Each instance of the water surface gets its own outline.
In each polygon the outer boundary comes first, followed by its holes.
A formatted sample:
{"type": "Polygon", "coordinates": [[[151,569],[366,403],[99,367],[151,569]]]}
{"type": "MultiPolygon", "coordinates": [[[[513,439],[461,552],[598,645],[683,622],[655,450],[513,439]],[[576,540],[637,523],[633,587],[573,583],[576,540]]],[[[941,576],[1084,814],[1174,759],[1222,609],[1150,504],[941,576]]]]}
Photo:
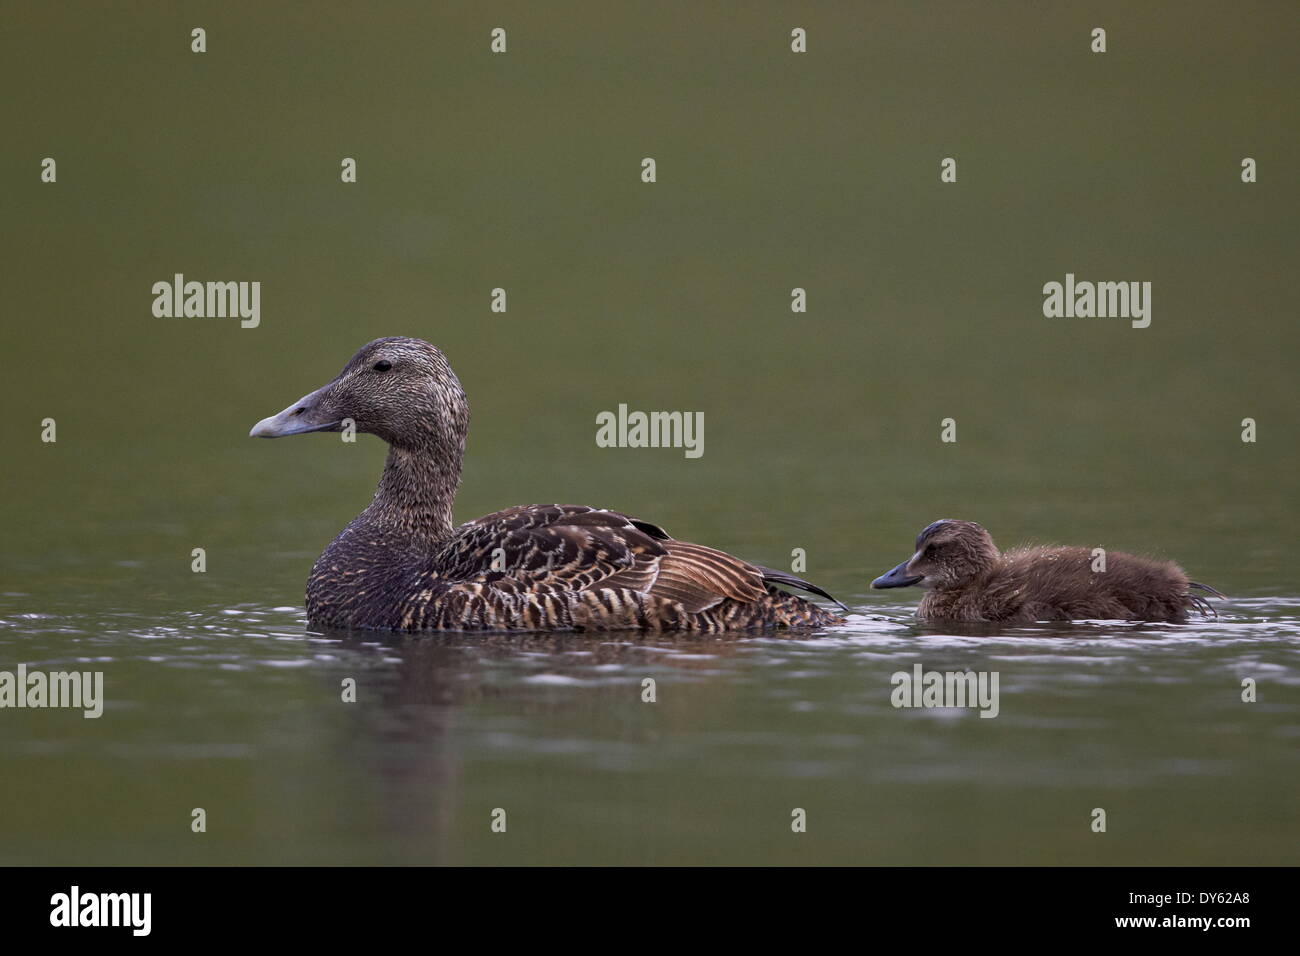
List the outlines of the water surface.
{"type": "Polygon", "coordinates": [[[313,632],[297,607],[242,604],[154,614],[98,608],[43,613],[7,594],[0,653],[44,670],[104,670],[108,705],[98,721],[65,711],[9,711],[3,740],[5,863],[124,863],[1295,863],[1299,815],[1294,787],[1300,731],[1297,600],[1235,600],[1219,619],[1190,625],[1052,624],[978,636],[917,627],[907,606],[872,601],[844,626],[808,636],[452,635],[406,637],[313,632]],[[928,669],[999,672],[1000,715],[982,720],[974,710],[901,710],[890,706],[891,674],[918,663],[928,669]],[[208,833],[189,832],[190,810],[207,810],[208,833]],[[1258,703],[1240,702],[1241,678],[1258,681],[1258,703]],[[1108,811],[1108,833],[1088,829],[1094,806],[1108,811]],[[340,702],[343,679],[357,680],[357,703],[340,702]],[[807,833],[789,830],[793,808],[807,811],[807,833]],[[506,810],[507,833],[491,833],[491,814],[506,810]],[[644,679],[655,680],[657,702],[642,702],[644,679]]]}

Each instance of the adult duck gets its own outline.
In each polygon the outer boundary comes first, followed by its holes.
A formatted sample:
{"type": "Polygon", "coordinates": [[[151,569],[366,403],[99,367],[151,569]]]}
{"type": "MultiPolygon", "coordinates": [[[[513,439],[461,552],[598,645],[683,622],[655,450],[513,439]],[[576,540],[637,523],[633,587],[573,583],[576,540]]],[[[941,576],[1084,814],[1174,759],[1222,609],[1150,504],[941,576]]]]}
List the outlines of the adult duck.
{"type": "Polygon", "coordinates": [[[398,630],[674,630],[710,632],[841,624],[842,618],[777,586],[801,589],[835,601],[825,591],[790,574],[754,565],[715,549],[674,539],[659,526],[619,512],[586,506],[553,504],[516,506],[455,527],[452,508],[461,473],[469,416],[466,395],[442,351],[421,339],[387,336],[364,345],[332,381],[254,426],[249,435],[268,438],[353,428],[382,438],[388,445],[387,460],[372,503],[333,539],[314,565],[307,584],[306,604],[309,623],[322,627],[398,630]]]}
{"type": "Polygon", "coordinates": [[[1053,546],[1030,547],[1000,552],[985,528],[974,522],[941,518],[924,528],[916,539],[914,555],[872,582],[872,588],[921,587],[927,590],[917,610],[918,619],[929,621],[1024,623],[1089,619],[1113,619],[1186,622],[1189,609],[1212,614],[1208,601],[1190,592],[1194,589],[1222,597],[1215,589],[1190,581],[1179,565],[1120,552],[1104,553],[1104,566],[1092,550],[1081,547],[1053,546]]]}

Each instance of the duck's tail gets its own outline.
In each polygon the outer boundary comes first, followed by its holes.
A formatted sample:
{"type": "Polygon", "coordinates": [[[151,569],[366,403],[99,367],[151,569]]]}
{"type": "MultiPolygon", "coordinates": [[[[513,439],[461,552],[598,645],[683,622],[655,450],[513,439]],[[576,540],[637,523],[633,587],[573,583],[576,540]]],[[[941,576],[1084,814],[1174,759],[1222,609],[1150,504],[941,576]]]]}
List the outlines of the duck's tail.
{"type": "MultiPolygon", "coordinates": [[[[1204,616],[1208,617],[1212,616],[1217,618],[1217,612],[1206,598],[1188,593],[1187,598],[1189,604],[1204,616]]],[[[1195,589],[1225,600],[1226,596],[1214,588],[1194,581],[1188,581],[1189,590],[1195,589]]]]}
{"type": "Polygon", "coordinates": [[[848,607],[823,589],[792,574],[782,571],[760,566],[756,566],[765,581],[784,585],[816,594],[834,603],[846,612],[851,611],[848,607]]]}

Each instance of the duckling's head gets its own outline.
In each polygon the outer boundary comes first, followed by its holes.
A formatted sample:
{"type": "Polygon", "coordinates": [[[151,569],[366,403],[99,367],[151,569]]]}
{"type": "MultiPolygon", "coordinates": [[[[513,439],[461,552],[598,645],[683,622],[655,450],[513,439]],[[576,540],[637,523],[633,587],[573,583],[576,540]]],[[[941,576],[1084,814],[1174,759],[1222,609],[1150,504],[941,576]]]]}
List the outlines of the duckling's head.
{"type": "Polygon", "coordinates": [[[273,438],[319,431],[342,431],[351,420],[357,432],[373,433],[394,447],[416,450],[463,442],[468,426],[468,406],[463,389],[442,352],[424,340],[405,337],[379,338],[361,347],[332,381],[299,399],[279,413],[255,424],[249,436],[273,438]]]}
{"type": "Polygon", "coordinates": [[[877,589],[912,586],[939,590],[959,587],[990,568],[998,559],[999,553],[989,533],[978,523],[951,519],[942,519],[929,524],[917,537],[914,555],[871,583],[877,589]]]}

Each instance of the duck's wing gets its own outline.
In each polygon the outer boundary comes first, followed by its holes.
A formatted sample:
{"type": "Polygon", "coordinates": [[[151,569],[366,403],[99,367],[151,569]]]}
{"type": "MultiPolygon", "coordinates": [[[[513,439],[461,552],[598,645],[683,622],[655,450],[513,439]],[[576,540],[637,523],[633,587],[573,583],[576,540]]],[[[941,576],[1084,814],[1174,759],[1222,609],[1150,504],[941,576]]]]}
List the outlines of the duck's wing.
{"type": "Polygon", "coordinates": [[[668,553],[662,542],[668,539],[666,531],[617,512],[576,505],[523,505],[479,518],[460,526],[436,559],[442,579],[447,582],[501,584],[525,589],[544,585],[578,591],[586,589],[622,573],[629,586],[653,584],[657,560],[668,553]]]}
{"type": "Polygon", "coordinates": [[[728,599],[750,604],[767,599],[769,582],[800,588],[830,598],[823,590],[792,575],[756,566],[716,549],[674,539],[658,526],[616,511],[572,505],[532,505],[507,509],[462,525],[439,560],[445,580],[524,588],[559,587],[572,591],[625,590],[677,604],[687,613],[702,612],[728,599]]]}
{"type": "Polygon", "coordinates": [[[763,576],[759,569],[731,555],[700,545],[670,539],[661,543],[666,553],[656,558],[650,568],[635,567],[613,576],[600,584],[601,588],[629,588],[650,596],[678,603],[688,613],[698,613],[729,599],[749,604],[767,596],[763,576]]]}

